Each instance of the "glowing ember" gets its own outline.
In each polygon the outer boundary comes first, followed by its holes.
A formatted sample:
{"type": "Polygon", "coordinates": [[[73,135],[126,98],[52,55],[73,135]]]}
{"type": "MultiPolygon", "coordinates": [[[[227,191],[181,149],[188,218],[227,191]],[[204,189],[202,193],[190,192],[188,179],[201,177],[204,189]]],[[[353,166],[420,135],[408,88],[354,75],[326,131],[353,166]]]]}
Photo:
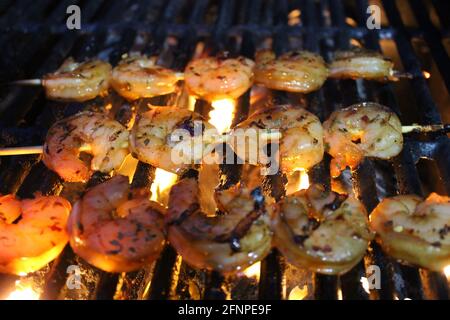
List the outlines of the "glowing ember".
{"type": "Polygon", "coordinates": [[[446,276],[449,282],[450,280],[450,265],[447,265],[443,270],[443,271],[446,276]]]}
{"type": "Polygon", "coordinates": [[[368,289],[370,289],[368,279],[365,277],[361,277],[360,281],[364,290],[369,294],[370,294],[370,290],[368,289]]]}
{"type": "Polygon", "coordinates": [[[429,79],[431,77],[431,73],[427,72],[428,71],[423,71],[422,73],[425,79],[429,79]]]}
{"type": "Polygon", "coordinates": [[[243,273],[246,277],[251,278],[255,277],[258,281],[259,280],[260,274],[261,263],[259,262],[257,262],[249,267],[243,271],[243,273]]]}
{"type": "Polygon", "coordinates": [[[298,286],[294,287],[290,292],[288,298],[288,300],[303,300],[308,294],[308,289],[306,285],[305,285],[301,288],[298,286]]]}
{"type": "Polygon", "coordinates": [[[231,126],[234,115],[235,109],[235,101],[231,99],[225,99],[221,100],[217,100],[212,102],[212,106],[213,110],[210,111],[209,115],[210,119],[209,122],[216,127],[219,133],[223,133],[229,130],[231,126]]]}
{"type": "Polygon", "coordinates": [[[300,22],[301,11],[297,9],[293,10],[288,14],[288,24],[291,26],[299,24],[300,22]]]}
{"type": "Polygon", "coordinates": [[[39,296],[40,294],[33,289],[32,286],[28,285],[24,285],[20,280],[15,281],[16,289],[16,290],[9,294],[9,296],[5,299],[8,300],[39,300],[39,296]]]}
{"type": "Polygon", "coordinates": [[[299,169],[300,173],[299,183],[298,188],[298,190],[307,189],[308,189],[310,185],[309,181],[309,177],[306,170],[304,169],[299,169]]]}
{"type": "Polygon", "coordinates": [[[151,186],[151,200],[160,202],[161,203],[166,204],[168,199],[168,193],[171,186],[175,183],[177,179],[177,175],[167,171],[157,168],[155,172],[155,177],[153,182],[151,186]]]}

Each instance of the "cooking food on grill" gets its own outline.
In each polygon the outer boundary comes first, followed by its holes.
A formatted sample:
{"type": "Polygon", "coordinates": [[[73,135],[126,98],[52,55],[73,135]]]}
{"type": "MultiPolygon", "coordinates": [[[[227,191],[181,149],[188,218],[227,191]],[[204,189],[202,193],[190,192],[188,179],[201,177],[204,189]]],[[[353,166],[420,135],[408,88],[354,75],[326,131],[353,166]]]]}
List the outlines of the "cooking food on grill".
{"type": "Polygon", "coordinates": [[[144,55],[134,54],[120,61],[118,65],[113,69],[110,82],[112,87],[122,96],[129,100],[135,100],[141,98],[148,98],[167,94],[175,91],[176,84],[182,77],[173,70],[162,67],[155,64],[155,60],[144,55]]]}
{"type": "Polygon", "coordinates": [[[130,139],[130,146],[133,156],[141,161],[170,172],[179,173],[196,164],[199,164],[204,156],[211,151],[210,145],[213,143],[214,139],[208,139],[208,136],[212,138],[218,133],[214,127],[206,121],[201,115],[186,109],[182,109],[175,107],[152,107],[149,111],[137,116],[136,120],[131,132],[130,139]]]}
{"type": "Polygon", "coordinates": [[[329,66],[330,73],[329,77],[333,78],[356,79],[361,78],[369,80],[384,81],[397,80],[393,69],[394,65],[392,61],[378,52],[360,48],[346,51],[339,51],[335,53],[334,59],[329,66]]]}
{"type": "Polygon", "coordinates": [[[127,272],[136,270],[154,261],[159,255],[165,242],[163,216],[165,209],[157,203],[149,200],[148,190],[131,190],[127,176],[118,175],[105,182],[94,187],[87,191],[80,200],[76,202],[69,218],[68,225],[71,246],[75,253],[96,267],[108,272],[127,272]]]}
{"type": "Polygon", "coordinates": [[[323,138],[323,131],[321,122],[315,115],[302,108],[296,107],[292,105],[279,105],[267,109],[263,109],[254,113],[244,121],[239,124],[231,131],[230,144],[237,155],[242,159],[251,164],[267,164],[270,157],[266,158],[264,149],[268,142],[279,144],[279,157],[275,157],[276,160],[280,159],[280,167],[283,172],[291,172],[301,168],[307,169],[322,161],[324,151],[323,138]],[[281,139],[278,141],[269,141],[260,139],[261,131],[268,129],[281,132],[281,139]],[[255,151],[253,146],[258,146],[259,154],[257,159],[255,151]],[[256,130],[257,134],[247,134],[249,129],[256,130]]]}
{"type": "Polygon", "coordinates": [[[216,100],[231,98],[236,99],[246,92],[253,84],[253,75],[254,62],[244,57],[230,58],[221,56],[217,57],[207,57],[194,59],[188,64],[185,70],[185,84],[187,89],[190,94],[210,102],[216,100]]]}
{"type": "Polygon", "coordinates": [[[363,258],[369,242],[374,236],[369,229],[366,211],[364,207],[357,199],[352,196],[341,195],[331,191],[327,191],[321,186],[314,184],[306,190],[299,191],[286,197],[277,203],[273,222],[274,236],[274,243],[280,251],[292,264],[309,269],[315,272],[327,274],[341,274],[347,272],[363,258]]]}
{"type": "Polygon", "coordinates": [[[278,57],[271,50],[263,50],[256,53],[255,83],[264,85],[267,88],[292,92],[308,93],[319,89],[328,77],[328,69],[322,57],[314,53],[306,51],[292,51],[284,54],[278,57]]]}
{"type": "Polygon", "coordinates": [[[220,214],[213,216],[207,216],[202,210],[199,200],[199,188],[197,179],[193,177],[183,179],[171,188],[169,200],[169,207],[166,219],[168,231],[168,238],[170,242],[186,262],[194,267],[210,269],[226,273],[241,270],[262,259],[268,254],[271,248],[272,233],[270,229],[270,208],[265,206],[265,200],[260,188],[249,190],[243,187],[235,186],[230,189],[222,191],[216,191],[215,198],[220,214]]]}
{"type": "Polygon", "coordinates": [[[60,177],[69,182],[87,182],[93,171],[108,172],[119,169],[126,156],[129,154],[128,147],[128,141],[129,133],[126,128],[116,121],[111,119],[106,115],[92,112],[83,112],[57,122],[49,129],[44,146],[43,161],[48,168],[58,173],[60,177]],[[81,150],[93,156],[89,166],[79,158],[81,150]]]}
{"type": "Polygon", "coordinates": [[[44,86],[47,98],[55,100],[70,101],[78,101],[83,102],[94,98],[100,95],[106,94],[109,86],[109,79],[111,71],[111,66],[109,63],[96,59],[83,62],[75,62],[72,58],[68,58],[61,66],[60,68],[53,73],[48,74],[43,77],[42,84],[44,86]]]}
{"type": "Polygon", "coordinates": [[[331,164],[331,175],[335,177],[339,176],[341,171],[348,166],[352,169],[356,168],[365,156],[383,159],[389,159],[397,155],[401,152],[403,145],[403,139],[401,123],[398,117],[386,107],[372,102],[368,102],[355,105],[333,112],[329,118],[324,122],[324,138],[326,151],[333,157],[331,164]]]}
{"type": "Polygon", "coordinates": [[[70,203],[64,198],[57,196],[45,196],[39,195],[32,199],[27,199],[19,200],[13,195],[0,196],[0,273],[7,273],[21,275],[39,270],[59,255],[68,241],[68,236],[66,230],[66,224],[71,208],[70,203]]]}
{"type": "Polygon", "coordinates": [[[436,271],[442,271],[446,266],[450,265],[450,198],[447,196],[441,196],[435,193],[431,193],[426,200],[416,195],[401,195],[390,198],[385,198],[373,211],[370,216],[370,224],[372,229],[377,232],[377,237],[385,251],[390,255],[399,260],[436,271]]]}

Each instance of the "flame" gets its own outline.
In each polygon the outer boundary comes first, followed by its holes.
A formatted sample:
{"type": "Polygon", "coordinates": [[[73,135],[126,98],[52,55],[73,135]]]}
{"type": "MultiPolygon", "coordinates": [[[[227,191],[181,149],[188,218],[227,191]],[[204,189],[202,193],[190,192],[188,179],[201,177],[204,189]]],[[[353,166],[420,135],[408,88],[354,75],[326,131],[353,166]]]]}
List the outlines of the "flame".
{"type": "Polygon", "coordinates": [[[194,96],[190,96],[189,94],[188,101],[188,110],[193,111],[195,110],[196,98],[194,96]]]}
{"type": "Polygon", "coordinates": [[[343,294],[341,288],[339,288],[337,294],[338,301],[339,300],[343,300],[343,294]]]}
{"type": "Polygon", "coordinates": [[[425,79],[429,79],[431,77],[431,73],[427,71],[422,71],[422,73],[425,79]]]}
{"type": "Polygon", "coordinates": [[[12,292],[10,293],[6,299],[7,300],[39,300],[39,298],[40,294],[36,291],[35,291],[31,285],[27,285],[22,283],[20,279],[15,282],[16,289],[12,292]]]}
{"type": "Polygon", "coordinates": [[[310,185],[309,181],[309,177],[307,172],[305,169],[301,168],[302,169],[299,169],[300,173],[299,184],[298,186],[298,190],[307,189],[308,189],[310,185]]]}
{"type": "Polygon", "coordinates": [[[305,284],[301,289],[299,286],[295,286],[290,292],[288,298],[288,300],[303,300],[308,294],[308,288],[305,284]]]}
{"type": "Polygon", "coordinates": [[[448,266],[444,267],[443,271],[445,275],[446,276],[448,281],[450,281],[450,265],[446,265],[448,266]]]}
{"type": "Polygon", "coordinates": [[[244,270],[243,273],[246,277],[251,278],[255,277],[258,281],[260,276],[261,262],[257,262],[252,265],[244,270]]]}
{"type": "Polygon", "coordinates": [[[361,277],[360,281],[364,290],[369,294],[370,294],[370,288],[368,280],[366,277],[361,277]]]}
{"type": "Polygon", "coordinates": [[[229,130],[231,126],[234,115],[235,109],[236,104],[234,100],[230,99],[224,99],[218,100],[212,102],[211,106],[214,109],[210,111],[209,115],[210,119],[209,122],[216,127],[219,133],[223,133],[229,130]]]}
{"type": "Polygon", "coordinates": [[[153,182],[151,186],[151,201],[158,201],[162,203],[166,202],[168,195],[168,191],[172,185],[177,181],[177,175],[167,171],[157,168],[155,172],[155,177],[153,182]]]}
{"type": "Polygon", "coordinates": [[[128,154],[125,159],[121,166],[117,172],[117,173],[121,175],[128,176],[130,183],[132,180],[137,167],[138,162],[139,161],[130,155],[132,154],[128,154]]]}

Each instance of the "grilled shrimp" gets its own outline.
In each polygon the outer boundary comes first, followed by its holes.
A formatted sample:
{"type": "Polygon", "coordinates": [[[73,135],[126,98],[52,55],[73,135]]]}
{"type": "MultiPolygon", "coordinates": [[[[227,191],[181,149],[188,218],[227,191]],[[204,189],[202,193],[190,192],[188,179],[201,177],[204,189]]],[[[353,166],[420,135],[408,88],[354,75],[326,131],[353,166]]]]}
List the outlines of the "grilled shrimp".
{"type": "Polygon", "coordinates": [[[69,101],[78,101],[83,102],[94,98],[107,92],[109,84],[109,80],[112,67],[109,63],[99,60],[92,60],[80,63],[74,61],[73,58],[69,58],[62,64],[60,68],[53,73],[48,74],[43,77],[42,83],[45,89],[47,98],[56,100],[69,101]]]}
{"type": "Polygon", "coordinates": [[[365,49],[359,48],[347,51],[339,51],[335,53],[335,57],[329,66],[330,72],[329,77],[334,78],[354,79],[361,78],[369,80],[383,81],[396,80],[393,69],[394,65],[392,61],[378,52],[365,49]]]}
{"type": "Polygon", "coordinates": [[[66,224],[71,208],[70,203],[64,198],[57,196],[37,196],[33,199],[29,199],[19,200],[12,195],[0,196],[0,272],[20,275],[39,270],[59,255],[68,241],[68,236],[66,230],[66,224]]]}
{"type": "Polygon", "coordinates": [[[365,156],[384,159],[388,159],[397,155],[401,152],[403,144],[403,139],[401,123],[397,116],[387,108],[375,103],[369,102],[367,103],[357,104],[334,112],[324,123],[325,135],[325,144],[327,151],[333,158],[331,162],[331,175],[335,177],[339,176],[341,171],[348,165],[353,169],[362,161],[365,156]]]}
{"type": "Polygon", "coordinates": [[[254,63],[252,60],[242,57],[234,58],[212,57],[193,59],[187,66],[185,70],[185,84],[190,94],[208,101],[218,100],[227,98],[236,99],[248,90],[253,85],[253,73],[254,63]]]}
{"type": "Polygon", "coordinates": [[[152,107],[150,111],[138,115],[130,136],[130,145],[133,156],[142,161],[150,164],[156,167],[175,173],[179,173],[192,166],[200,163],[202,159],[210,149],[209,145],[213,142],[203,135],[207,129],[210,134],[212,139],[216,132],[214,127],[203,119],[200,115],[186,109],[182,109],[175,107],[152,107]]]}
{"type": "Polygon", "coordinates": [[[351,196],[346,196],[325,190],[322,186],[312,184],[308,190],[302,190],[288,196],[276,204],[275,216],[273,221],[274,239],[274,244],[291,263],[323,274],[341,274],[347,272],[363,258],[369,243],[373,236],[369,229],[366,210],[358,200],[351,196]]]}
{"type": "MultiPolygon", "coordinates": [[[[260,155],[264,153],[263,148],[265,148],[264,142],[260,139],[258,130],[263,129],[278,130],[281,134],[281,139],[279,142],[279,159],[282,172],[291,172],[301,168],[307,169],[322,161],[324,151],[323,138],[323,130],[319,119],[314,115],[304,109],[295,107],[291,105],[280,105],[253,113],[249,118],[239,124],[232,130],[230,139],[232,148],[239,157],[252,164],[257,164],[251,153],[254,148],[252,146],[258,146],[260,155]],[[257,135],[247,134],[249,129],[255,129],[258,133],[257,135]]],[[[261,164],[266,164],[267,160],[260,156],[257,160],[261,164]]]]}
{"type": "Polygon", "coordinates": [[[216,191],[215,198],[218,208],[223,214],[212,216],[208,216],[202,212],[199,202],[199,190],[198,181],[194,178],[185,178],[172,187],[169,199],[169,207],[166,222],[168,230],[168,238],[170,242],[186,262],[195,267],[209,269],[227,273],[242,270],[248,266],[264,258],[270,252],[272,235],[269,218],[270,208],[265,206],[265,201],[260,188],[255,189],[252,191],[236,186],[224,191],[216,191]]]}
{"type": "Polygon", "coordinates": [[[258,51],[256,55],[255,83],[264,85],[267,88],[292,92],[308,93],[319,89],[328,77],[328,69],[322,57],[311,52],[305,51],[294,51],[286,53],[278,57],[272,51],[266,50],[258,51]]]}
{"type": "Polygon", "coordinates": [[[128,154],[128,131],[118,122],[109,118],[104,114],[89,112],[82,112],[71,117],[62,120],[56,123],[49,129],[44,147],[43,160],[46,166],[60,175],[65,180],[71,182],[84,182],[88,180],[93,171],[109,172],[113,170],[117,170],[121,165],[124,159],[128,154]],[[79,157],[81,150],[90,153],[93,157],[89,168],[79,157]]]}
{"type": "Polygon", "coordinates": [[[176,83],[182,78],[178,72],[156,65],[154,60],[143,55],[137,55],[133,55],[120,61],[118,65],[113,69],[111,79],[111,86],[122,96],[130,100],[135,100],[141,98],[148,98],[167,94],[175,91],[176,83]]]}
{"type": "Polygon", "coordinates": [[[157,258],[165,242],[163,216],[165,209],[157,203],[149,200],[148,190],[130,190],[130,185],[126,176],[117,175],[109,180],[90,189],[80,200],[76,202],[69,218],[68,225],[71,246],[76,253],[91,264],[107,272],[127,272],[136,270],[153,261],[157,258]]]}
{"type": "Polygon", "coordinates": [[[441,196],[433,192],[425,201],[417,195],[401,195],[384,199],[373,211],[370,216],[370,226],[378,234],[378,238],[384,250],[390,255],[399,260],[436,271],[441,271],[448,265],[450,265],[450,198],[447,196],[441,196]]]}

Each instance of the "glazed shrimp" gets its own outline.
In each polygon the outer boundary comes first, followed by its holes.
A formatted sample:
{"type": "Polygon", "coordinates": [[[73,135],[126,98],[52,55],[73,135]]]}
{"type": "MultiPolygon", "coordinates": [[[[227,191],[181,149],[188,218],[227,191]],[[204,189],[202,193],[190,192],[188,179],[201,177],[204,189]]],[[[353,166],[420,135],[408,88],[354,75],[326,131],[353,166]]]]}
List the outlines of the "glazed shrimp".
{"type": "Polygon", "coordinates": [[[397,80],[393,69],[394,65],[392,61],[378,52],[365,49],[359,48],[347,51],[339,51],[335,53],[335,57],[329,66],[330,72],[329,77],[333,78],[356,79],[361,78],[369,80],[384,81],[397,80]]]}
{"type": "Polygon", "coordinates": [[[264,258],[270,252],[272,235],[269,218],[270,208],[266,208],[264,198],[259,188],[252,191],[236,186],[226,191],[217,191],[215,196],[218,209],[224,214],[213,216],[208,216],[202,212],[199,202],[199,186],[196,178],[185,178],[172,187],[169,199],[169,207],[166,219],[168,231],[168,238],[171,244],[188,264],[198,268],[214,270],[226,273],[242,270],[248,266],[264,258]]]}
{"type": "Polygon", "coordinates": [[[358,104],[333,112],[331,115],[324,123],[325,135],[324,134],[326,150],[333,158],[331,162],[331,175],[335,177],[339,176],[341,171],[348,166],[353,170],[362,161],[365,156],[383,159],[388,159],[397,155],[401,152],[403,144],[403,138],[401,124],[400,120],[394,113],[384,106],[375,103],[369,102],[367,103],[358,104]]]}
{"type": "Polygon", "coordinates": [[[69,58],[62,64],[60,68],[53,73],[48,74],[43,77],[42,83],[45,89],[47,98],[56,100],[69,101],[78,101],[83,102],[94,98],[107,92],[109,84],[109,79],[112,67],[109,63],[99,60],[91,60],[80,63],[74,61],[73,58],[69,58]]]}
{"type": "Polygon", "coordinates": [[[232,148],[239,157],[252,164],[266,164],[267,162],[263,156],[258,158],[256,163],[251,153],[252,146],[258,146],[260,155],[264,153],[262,150],[267,142],[260,141],[259,135],[248,134],[248,129],[261,130],[278,130],[281,134],[281,138],[279,141],[279,157],[281,170],[284,172],[291,172],[301,168],[306,169],[310,168],[322,160],[324,151],[323,138],[323,130],[319,119],[314,115],[304,109],[289,105],[279,105],[271,108],[258,111],[253,114],[247,119],[239,124],[232,130],[230,139],[232,148]],[[246,138],[244,140],[243,133],[246,138]]]}
{"type": "Polygon", "coordinates": [[[66,230],[66,224],[71,208],[70,203],[64,198],[57,196],[37,196],[33,199],[29,199],[19,200],[12,195],[0,196],[0,273],[7,273],[19,275],[39,270],[59,255],[68,241],[68,236],[66,230]]]}
{"type": "Polygon", "coordinates": [[[236,99],[246,92],[253,85],[253,73],[254,63],[252,60],[242,57],[234,58],[212,57],[193,59],[187,66],[185,70],[185,81],[186,87],[190,94],[205,100],[211,101],[229,98],[236,99]]]}
{"type": "Polygon", "coordinates": [[[118,175],[105,182],[90,189],[80,200],[76,202],[69,218],[68,225],[71,246],[78,255],[96,267],[108,272],[127,272],[136,270],[154,261],[159,255],[165,242],[163,216],[165,209],[157,203],[149,200],[149,194],[144,190],[131,190],[127,177],[118,175]]]}
{"type": "Polygon", "coordinates": [[[346,196],[331,192],[318,185],[311,185],[309,189],[300,191],[288,196],[276,204],[277,208],[273,222],[274,236],[274,244],[292,264],[310,269],[312,271],[327,274],[342,274],[348,271],[353,267],[363,258],[369,243],[373,236],[369,229],[366,210],[358,200],[351,196],[346,196]]]}
{"type": "Polygon", "coordinates": [[[137,54],[124,59],[113,69],[111,79],[111,86],[122,96],[129,100],[135,100],[141,98],[148,98],[156,96],[163,95],[174,92],[176,88],[176,83],[183,78],[182,74],[176,72],[172,70],[156,65],[154,60],[144,55],[137,54]]]}
{"type": "Polygon", "coordinates": [[[128,131],[118,122],[109,118],[104,114],[89,112],[82,112],[71,117],[62,120],[56,123],[49,129],[44,147],[43,161],[46,166],[60,175],[60,177],[69,182],[86,182],[94,171],[108,172],[119,169],[124,159],[128,153],[128,131]],[[79,157],[81,148],[86,149],[93,157],[89,168],[79,157]]]}
{"type": "Polygon", "coordinates": [[[255,83],[264,85],[267,88],[292,92],[308,93],[319,89],[328,77],[328,69],[322,57],[311,52],[305,51],[294,51],[286,53],[278,57],[270,50],[263,50],[256,53],[255,83]]]}
{"type": "Polygon", "coordinates": [[[442,271],[446,266],[450,264],[450,198],[447,196],[441,196],[433,192],[425,201],[417,195],[401,195],[384,199],[373,211],[370,216],[370,224],[372,229],[377,233],[379,242],[387,253],[395,258],[408,263],[416,265],[436,271],[442,271]]]}
{"type": "Polygon", "coordinates": [[[213,126],[207,122],[198,114],[188,110],[175,107],[151,107],[151,110],[139,115],[136,120],[130,136],[130,145],[133,156],[141,161],[148,163],[156,167],[175,173],[179,173],[201,162],[202,158],[211,150],[210,145],[213,141],[208,139],[204,134],[208,131],[212,138],[217,132],[213,126]]]}

